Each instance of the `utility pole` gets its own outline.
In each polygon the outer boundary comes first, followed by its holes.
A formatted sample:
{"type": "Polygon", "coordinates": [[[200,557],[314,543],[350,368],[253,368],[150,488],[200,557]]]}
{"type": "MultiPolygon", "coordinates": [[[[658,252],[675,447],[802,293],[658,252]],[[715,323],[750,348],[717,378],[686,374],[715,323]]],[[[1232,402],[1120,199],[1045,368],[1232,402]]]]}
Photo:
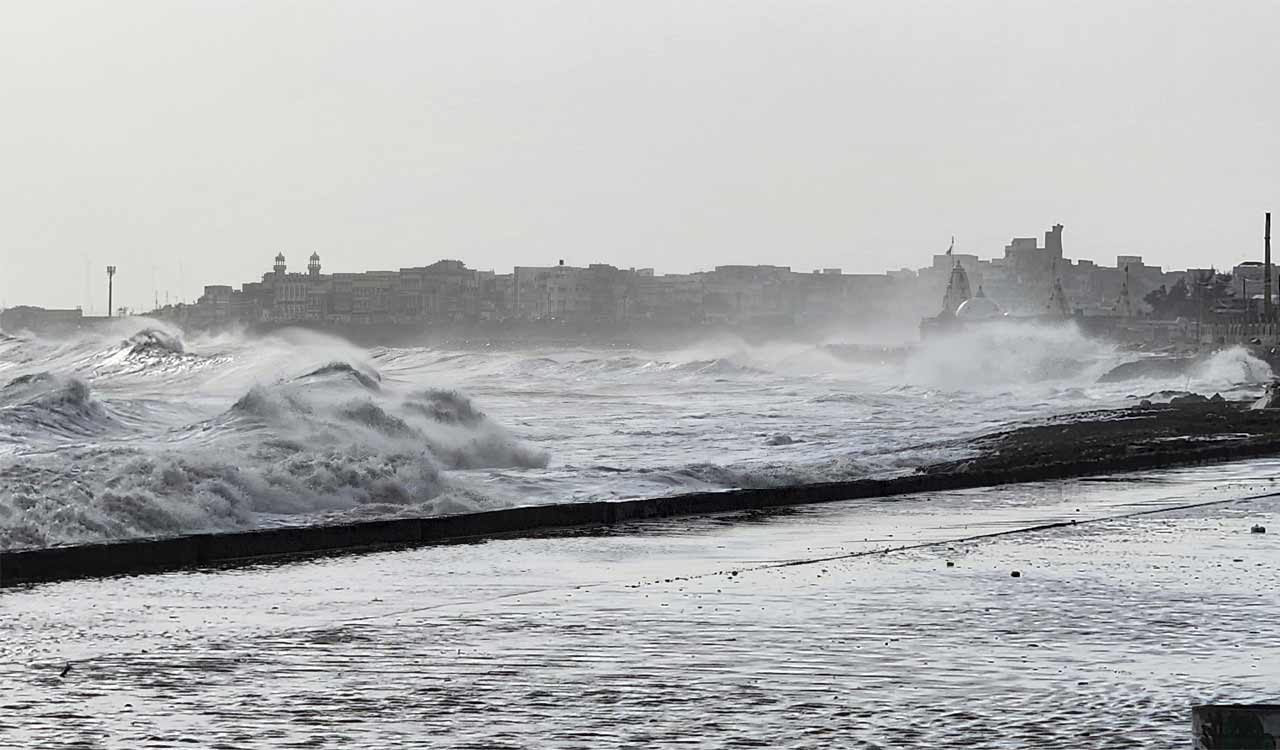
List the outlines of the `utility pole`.
{"type": "Polygon", "coordinates": [[[1264,298],[1265,322],[1269,324],[1273,320],[1271,269],[1272,271],[1270,238],[1271,218],[1271,213],[1266,211],[1265,218],[1264,249],[1264,281],[1265,285],[1264,298]]]}
{"type": "Polygon", "coordinates": [[[110,265],[106,267],[108,278],[108,305],[107,310],[109,318],[113,316],[113,310],[112,306],[113,302],[113,278],[116,272],[116,266],[110,265]]]}

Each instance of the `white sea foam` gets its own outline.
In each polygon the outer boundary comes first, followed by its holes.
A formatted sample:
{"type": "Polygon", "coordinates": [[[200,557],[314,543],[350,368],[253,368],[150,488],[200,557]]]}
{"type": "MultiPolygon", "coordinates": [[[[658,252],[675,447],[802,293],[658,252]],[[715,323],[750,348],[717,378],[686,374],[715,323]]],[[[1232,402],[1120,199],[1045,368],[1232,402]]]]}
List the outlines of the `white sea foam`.
{"type": "Polygon", "coordinates": [[[906,362],[905,378],[914,384],[963,389],[1001,387],[1067,382],[1079,384],[1093,383],[1098,377],[1116,364],[1117,356],[1114,345],[1083,335],[1074,323],[1051,325],[1009,320],[944,333],[927,338],[906,362]]]}
{"type": "Polygon", "coordinates": [[[1233,347],[1214,353],[1203,362],[1195,366],[1189,374],[1188,380],[1199,384],[1201,388],[1229,389],[1245,385],[1265,384],[1271,382],[1275,377],[1269,365],[1255,357],[1242,347],[1233,347]]]}

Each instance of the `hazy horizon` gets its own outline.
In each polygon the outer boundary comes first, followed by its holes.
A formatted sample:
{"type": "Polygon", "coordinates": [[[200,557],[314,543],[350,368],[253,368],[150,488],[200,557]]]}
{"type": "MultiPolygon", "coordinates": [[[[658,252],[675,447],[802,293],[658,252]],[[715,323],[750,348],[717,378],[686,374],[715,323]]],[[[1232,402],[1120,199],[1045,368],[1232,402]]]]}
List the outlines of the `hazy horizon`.
{"type": "Polygon", "coordinates": [[[610,263],[676,274],[735,262],[866,273],[926,265],[955,235],[957,251],[992,257],[1014,236],[1035,236],[1061,221],[1066,255],[1112,264],[1117,254],[1137,254],[1163,267],[1226,266],[1261,256],[1263,211],[1280,212],[1277,92],[1271,38],[1280,23],[1278,3],[972,2],[954,6],[880,0],[851,4],[762,2],[597,4],[541,0],[525,3],[180,3],[140,0],[126,4],[17,4],[0,11],[0,86],[7,106],[0,141],[6,172],[0,228],[0,303],[69,306],[105,307],[105,264],[116,264],[116,304],[145,309],[154,297],[193,300],[205,283],[239,284],[262,276],[278,251],[299,271],[315,250],[328,270],[398,269],[452,257],[500,273],[515,265],[610,263]]]}

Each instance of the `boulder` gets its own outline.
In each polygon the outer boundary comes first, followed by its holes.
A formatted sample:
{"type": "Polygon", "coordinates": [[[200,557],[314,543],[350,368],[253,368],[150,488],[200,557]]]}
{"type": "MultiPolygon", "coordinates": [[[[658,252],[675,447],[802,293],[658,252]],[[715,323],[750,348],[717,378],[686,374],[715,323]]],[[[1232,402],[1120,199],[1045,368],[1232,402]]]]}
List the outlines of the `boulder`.
{"type": "Polygon", "coordinates": [[[1201,394],[1190,393],[1183,396],[1178,396],[1171,399],[1169,403],[1176,406],[1198,405],[1208,403],[1209,399],[1201,394]]]}

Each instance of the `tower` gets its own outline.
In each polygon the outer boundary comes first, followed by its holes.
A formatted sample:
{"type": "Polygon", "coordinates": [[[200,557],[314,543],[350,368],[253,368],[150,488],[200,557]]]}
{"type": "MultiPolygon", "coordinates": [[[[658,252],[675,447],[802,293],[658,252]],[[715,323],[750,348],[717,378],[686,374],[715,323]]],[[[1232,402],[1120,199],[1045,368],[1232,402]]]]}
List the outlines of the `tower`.
{"type": "Polygon", "coordinates": [[[1063,247],[1062,240],[1063,224],[1054,224],[1051,230],[1045,233],[1045,249],[1052,263],[1063,260],[1063,247]]]}
{"type": "Polygon", "coordinates": [[[320,258],[317,252],[313,252],[309,259],[309,263],[307,267],[309,275],[312,280],[315,280],[319,278],[321,269],[320,258]]]}
{"type": "Polygon", "coordinates": [[[286,262],[284,254],[279,252],[275,258],[273,269],[276,276],[283,276],[286,271],[286,262]]]}
{"type": "Polygon", "coordinates": [[[109,318],[113,316],[113,278],[117,269],[115,265],[108,265],[106,269],[108,277],[108,305],[107,310],[109,318]]]}

